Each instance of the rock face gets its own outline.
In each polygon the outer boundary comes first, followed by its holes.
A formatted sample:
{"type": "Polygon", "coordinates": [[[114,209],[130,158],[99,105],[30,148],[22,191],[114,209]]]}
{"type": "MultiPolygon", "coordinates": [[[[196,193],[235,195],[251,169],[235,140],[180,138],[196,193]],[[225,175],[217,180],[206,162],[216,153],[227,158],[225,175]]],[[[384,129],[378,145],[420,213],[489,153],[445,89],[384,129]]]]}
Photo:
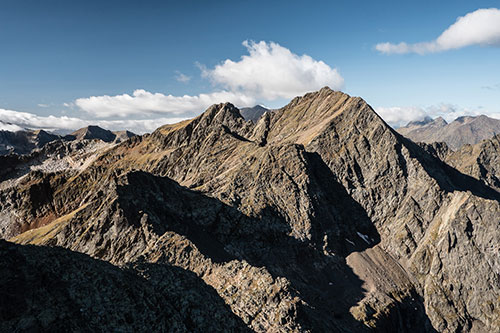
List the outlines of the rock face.
{"type": "Polygon", "coordinates": [[[444,159],[447,163],[461,172],[482,181],[486,185],[496,189],[498,191],[500,191],[500,134],[492,138],[483,141],[474,145],[465,145],[455,152],[450,152],[445,155],[444,159]]]}
{"type": "Polygon", "coordinates": [[[255,123],[257,122],[262,115],[266,112],[270,111],[272,111],[260,105],[257,105],[253,107],[242,108],[240,109],[240,113],[243,117],[246,120],[250,120],[255,123]]]}
{"type": "Polygon", "coordinates": [[[129,139],[137,135],[127,130],[122,130],[124,131],[116,131],[112,132],[115,136],[114,140],[112,141],[115,143],[119,143],[129,139]]]}
{"type": "Polygon", "coordinates": [[[113,132],[102,128],[98,126],[88,126],[73,132],[65,137],[66,139],[73,140],[88,140],[97,139],[101,140],[105,142],[114,142],[118,143],[126,140],[136,135],[129,131],[121,131],[113,132]]]}
{"type": "Polygon", "coordinates": [[[22,131],[13,132],[9,131],[0,131],[0,155],[5,155],[13,153],[18,154],[26,154],[30,153],[34,149],[42,147],[49,142],[54,141],[61,138],[59,136],[51,134],[45,131],[41,130],[32,131],[28,130],[24,130],[22,131]]]}
{"type": "Polygon", "coordinates": [[[429,118],[421,122],[411,122],[406,126],[398,129],[399,133],[416,142],[423,142],[427,143],[440,142],[445,142],[451,149],[456,150],[466,144],[476,144],[483,140],[488,139],[500,133],[500,120],[481,115],[476,117],[468,116],[460,117],[448,124],[444,119],[440,117],[433,120],[429,118]]]}
{"type": "Polygon", "coordinates": [[[0,328],[1,332],[26,331],[42,331],[51,332],[74,331],[111,331],[130,332],[147,330],[167,332],[248,331],[241,319],[234,315],[213,289],[204,284],[196,275],[179,268],[167,265],[137,264],[121,268],[68,250],[16,245],[0,240],[0,328]]]}
{"type": "MultiPolygon", "coordinates": [[[[197,118],[161,128],[149,135],[133,138],[101,152],[83,168],[50,173],[32,172],[13,183],[5,184],[0,191],[2,236],[16,243],[63,247],[120,266],[134,267],[138,263],[152,265],[161,271],[173,266],[196,275],[251,330],[260,332],[319,331],[348,332],[377,331],[421,332],[500,331],[500,260],[497,252],[500,241],[500,193],[480,178],[463,173],[443,161],[449,152],[445,146],[418,145],[396,133],[360,98],[323,88],[317,92],[298,97],[281,109],[266,113],[255,123],[244,119],[237,108],[228,103],[213,106],[197,118]]],[[[486,175],[497,170],[492,166],[485,169],[486,175]]]]}
{"type": "Polygon", "coordinates": [[[428,153],[440,159],[444,162],[462,173],[470,176],[480,181],[486,186],[494,189],[500,192],[500,156],[500,134],[488,139],[484,140],[474,145],[466,144],[456,151],[451,150],[445,142],[435,142],[431,144],[418,143],[428,153]]]}

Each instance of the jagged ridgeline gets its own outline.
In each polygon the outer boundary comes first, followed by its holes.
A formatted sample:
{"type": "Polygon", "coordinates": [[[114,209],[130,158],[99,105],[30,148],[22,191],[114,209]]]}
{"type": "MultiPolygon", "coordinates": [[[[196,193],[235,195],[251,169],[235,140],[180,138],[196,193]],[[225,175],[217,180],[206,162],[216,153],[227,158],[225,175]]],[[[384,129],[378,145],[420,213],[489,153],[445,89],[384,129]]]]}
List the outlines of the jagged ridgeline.
{"type": "Polygon", "coordinates": [[[474,150],[478,154],[486,150],[495,156],[458,165],[456,152],[448,152],[444,146],[417,145],[391,129],[364,100],[325,88],[294,99],[281,109],[266,112],[255,121],[246,121],[230,103],[214,105],[197,118],[161,127],[149,135],[133,137],[98,154],[84,167],[51,173],[37,171],[2,183],[0,214],[2,237],[22,246],[0,241],[1,330],[64,330],[159,331],[354,332],[373,331],[388,332],[500,332],[500,194],[492,183],[499,175],[493,161],[498,158],[498,144],[483,142],[474,150]],[[56,247],[51,249],[33,247],[26,244],[56,247]]]}

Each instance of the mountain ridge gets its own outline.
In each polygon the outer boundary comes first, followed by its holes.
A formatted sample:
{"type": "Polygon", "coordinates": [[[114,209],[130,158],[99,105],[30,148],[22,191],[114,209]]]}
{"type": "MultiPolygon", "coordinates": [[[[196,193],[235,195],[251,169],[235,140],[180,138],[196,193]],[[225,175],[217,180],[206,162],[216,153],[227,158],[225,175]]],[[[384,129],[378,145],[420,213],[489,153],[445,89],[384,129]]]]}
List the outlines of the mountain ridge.
{"type": "Polygon", "coordinates": [[[169,264],[193,272],[216,291],[221,298],[248,327],[255,331],[370,331],[445,331],[499,328],[497,303],[500,287],[495,277],[498,258],[489,249],[490,244],[500,244],[500,230],[494,222],[499,209],[499,192],[480,180],[455,170],[436,155],[400,135],[386,124],[364,100],[325,88],[296,98],[285,107],[265,114],[255,123],[244,119],[231,103],[213,105],[199,117],[176,124],[163,126],[150,134],[135,137],[100,153],[90,164],[76,172],[51,174],[31,173],[13,187],[0,190],[2,201],[0,212],[8,229],[23,219],[26,232],[15,231],[11,240],[23,244],[60,246],[120,265],[141,260],[158,265],[169,264]],[[35,188],[43,188],[47,195],[41,199],[33,196],[35,188]],[[44,221],[42,227],[31,221],[44,221]]]}
{"type": "Polygon", "coordinates": [[[441,117],[425,122],[410,122],[407,126],[398,128],[398,132],[414,141],[429,143],[443,141],[452,149],[457,150],[465,144],[476,144],[485,139],[489,139],[500,132],[500,120],[483,115],[479,116],[464,116],[456,118],[453,122],[448,123],[441,117]]]}

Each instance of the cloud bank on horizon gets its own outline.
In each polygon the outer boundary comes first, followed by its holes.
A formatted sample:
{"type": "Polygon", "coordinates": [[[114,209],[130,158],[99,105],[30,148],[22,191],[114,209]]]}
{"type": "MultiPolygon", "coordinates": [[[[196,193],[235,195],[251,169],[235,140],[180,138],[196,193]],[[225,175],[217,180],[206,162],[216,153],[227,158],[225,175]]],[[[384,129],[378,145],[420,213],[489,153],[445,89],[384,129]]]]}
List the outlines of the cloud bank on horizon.
{"type": "MultiPolygon", "coordinates": [[[[473,109],[460,107],[456,105],[448,104],[441,104],[439,105],[431,105],[426,107],[406,106],[380,107],[375,108],[375,110],[387,123],[396,128],[407,125],[410,121],[419,121],[427,117],[435,118],[440,117],[444,118],[448,123],[459,117],[466,116],[478,116],[486,113],[480,108],[473,109]]],[[[500,112],[495,113],[488,113],[487,116],[494,118],[500,119],[500,112]]]]}
{"type": "Polygon", "coordinates": [[[377,44],[374,48],[378,51],[385,54],[399,54],[416,53],[421,55],[429,53],[435,53],[449,50],[458,49],[473,45],[488,46],[500,46],[500,10],[496,8],[491,8],[487,9],[479,9],[462,17],[458,17],[455,23],[450,26],[434,40],[425,42],[411,43],[401,42],[397,44],[386,42],[377,44]]]}
{"type": "MultiPolygon", "coordinates": [[[[339,91],[343,86],[344,80],[336,69],[307,55],[298,55],[277,43],[261,41],[260,42],[244,41],[243,44],[249,53],[237,61],[227,59],[212,69],[199,65],[202,77],[209,79],[213,84],[215,91],[196,95],[177,96],[150,92],[143,89],[137,89],[131,94],[91,96],[77,99],[70,103],[66,103],[65,107],[75,107],[94,119],[86,119],[53,116],[43,117],[24,112],[0,109],[0,120],[13,123],[29,128],[74,129],[94,124],[110,129],[126,128],[137,133],[150,132],[161,124],[174,123],[197,115],[215,103],[230,102],[240,107],[250,106],[283,98],[290,98],[328,86],[339,91]],[[135,117],[140,117],[148,119],[129,119],[135,117]]],[[[187,84],[191,78],[177,71],[176,80],[187,84]]]]}
{"type": "Polygon", "coordinates": [[[128,129],[136,133],[140,133],[151,132],[159,126],[158,124],[169,124],[178,122],[186,119],[182,117],[165,117],[150,119],[129,119],[107,120],[82,119],[77,117],[57,116],[41,116],[26,112],[13,111],[13,110],[0,109],[0,130],[10,131],[14,132],[26,129],[64,130],[72,130],[92,125],[96,125],[111,130],[119,130],[128,129]]]}

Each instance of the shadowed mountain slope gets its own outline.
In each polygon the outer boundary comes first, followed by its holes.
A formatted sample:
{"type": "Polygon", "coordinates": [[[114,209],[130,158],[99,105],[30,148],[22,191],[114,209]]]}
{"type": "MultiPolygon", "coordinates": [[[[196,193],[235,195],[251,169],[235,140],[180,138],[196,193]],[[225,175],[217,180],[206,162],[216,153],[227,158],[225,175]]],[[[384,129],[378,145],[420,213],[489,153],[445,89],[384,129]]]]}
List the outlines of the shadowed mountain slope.
{"type": "Polygon", "coordinates": [[[272,111],[260,105],[257,105],[253,107],[240,108],[240,114],[242,115],[245,120],[250,120],[255,123],[265,112],[272,111]]]}
{"type": "Polygon", "coordinates": [[[264,114],[255,124],[244,119],[237,108],[228,103],[213,106],[200,116],[177,124],[163,126],[151,134],[133,138],[99,154],[92,163],[75,173],[32,173],[0,191],[2,198],[3,234],[22,244],[57,245],[120,265],[137,261],[177,266],[194,273],[216,290],[219,296],[248,327],[256,331],[337,331],[344,332],[369,330],[410,332],[435,330],[446,332],[500,329],[499,308],[500,285],[498,279],[499,258],[491,249],[500,244],[500,228],[497,222],[500,194],[479,179],[461,173],[427,150],[396,133],[360,98],[323,88],[319,91],[295,98],[286,107],[264,114]]]}
{"type": "Polygon", "coordinates": [[[42,147],[49,142],[60,139],[59,135],[54,135],[42,130],[32,131],[28,130],[14,132],[8,131],[0,131],[0,155],[7,155],[12,153],[19,154],[28,154],[34,149],[42,147]]]}
{"type": "Polygon", "coordinates": [[[485,184],[494,188],[498,191],[500,191],[500,134],[492,138],[483,141],[475,145],[465,145],[455,152],[451,152],[445,157],[445,161],[450,165],[454,167],[458,170],[475,178],[484,182],[485,184]]]}
{"type": "Polygon", "coordinates": [[[120,268],[99,260],[92,259],[88,256],[57,248],[52,249],[29,246],[19,246],[0,240],[0,292],[1,298],[0,331],[119,331],[126,332],[151,330],[168,332],[247,331],[242,321],[231,312],[228,306],[221,301],[216,292],[201,281],[193,273],[168,265],[135,264],[124,268],[120,268]]]}

